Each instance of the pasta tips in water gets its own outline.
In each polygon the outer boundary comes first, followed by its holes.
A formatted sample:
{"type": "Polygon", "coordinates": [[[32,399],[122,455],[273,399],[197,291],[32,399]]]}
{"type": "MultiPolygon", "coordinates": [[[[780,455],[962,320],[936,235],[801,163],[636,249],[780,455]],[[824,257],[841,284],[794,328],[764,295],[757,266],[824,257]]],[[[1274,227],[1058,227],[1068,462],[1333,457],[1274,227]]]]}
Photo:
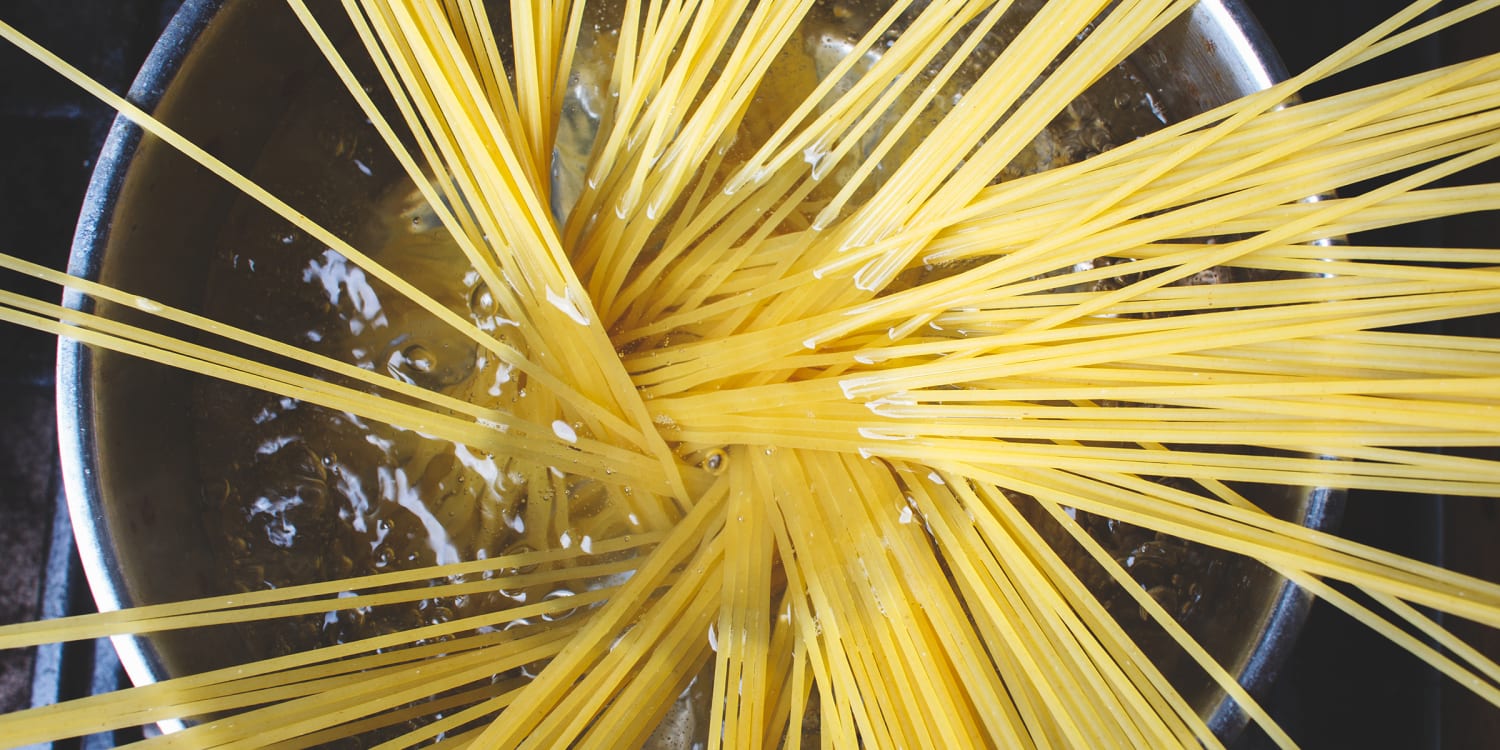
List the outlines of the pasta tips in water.
{"type": "Polygon", "coordinates": [[[209,717],[155,744],[309,746],[357,737],[377,744],[502,747],[1221,747],[1225,739],[1180,676],[1212,684],[1280,746],[1293,745],[1193,620],[1225,559],[1249,558],[1384,635],[1498,707],[1500,667],[1432,613],[1500,627],[1500,585],[1346,540],[1269,512],[1311,490],[1391,490],[1434,496],[1500,496],[1500,464],[1463,451],[1497,444],[1500,348],[1492,339],[1410,332],[1424,324],[1500,313],[1500,249],[1387,247],[1326,241],[1368,229],[1500,208],[1500,186],[1461,179],[1500,153],[1500,56],[1493,55],[1309,102],[1291,103],[1297,90],[1489,9],[1478,1],[1436,15],[1420,1],[1291,80],[1168,125],[1153,107],[1109,107],[1135,52],[1194,8],[1183,0],[898,3],[877,11],[817,2],[346,0],[338,8],[287,3],[402,178],[383,194],[368,243],[346,239],[3,23],[0,34],[279,217],[317,247],[279,260],[333,308],[369,301],[363,324],[294,342],[230,324],[234,311],[193,311],[2,255],[0,266],[133,313],[84,312],[0,290],[0,318],[224,381],[270,420],[313,425],[279,442],[248,428],[202,449],[232,455],[208,504],[234,594],[0,628],[0,646],[261,623],[291,648],[248,663],[0,717],[0,735],[24,744],[175,718],[209,717]],[[327,558],[311,569],[284,563],[299,520],[314,508],[349,516],[315,540],[327,558]]]}

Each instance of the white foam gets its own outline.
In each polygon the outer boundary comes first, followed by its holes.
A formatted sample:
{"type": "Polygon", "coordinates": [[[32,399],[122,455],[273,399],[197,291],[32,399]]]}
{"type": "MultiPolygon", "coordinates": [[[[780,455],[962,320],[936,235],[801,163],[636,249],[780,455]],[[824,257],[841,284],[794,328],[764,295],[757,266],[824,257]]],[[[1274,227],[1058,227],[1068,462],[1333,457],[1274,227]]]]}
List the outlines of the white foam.
{"type": "Polygon", "coordinates": [[[579,440],[574,428],[565,421],[559,419],[552,422],[552,429],[554,433],[558,438],[570,443],[575,443],[579,440]]]}
{"type": "Polygon", "coordinates": [[[590,320],[581,310],[572,296],[571,288],[565,288],[562,294],[556,292],[549,286],[545,289],[547,301],[580,325],[589,325],[590,320]]]}

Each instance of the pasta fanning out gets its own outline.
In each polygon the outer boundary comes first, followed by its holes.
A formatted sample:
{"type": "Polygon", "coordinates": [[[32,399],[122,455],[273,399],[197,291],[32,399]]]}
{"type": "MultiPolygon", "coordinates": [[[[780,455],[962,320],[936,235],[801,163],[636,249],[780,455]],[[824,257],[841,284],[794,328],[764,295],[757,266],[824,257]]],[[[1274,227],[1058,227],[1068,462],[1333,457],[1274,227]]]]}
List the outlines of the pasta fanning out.
{"type": "Polygon", "coordinates": [[[1500,664],[1447,630],[1432,612],[1500,628],[1500,585],[1308,529],[1265,512],[1255,488],[1381,489],[1435,495],[1500,496],[1500,464],[1464,451],[1500,444],[1500,342],[1408,331],[1414,325],[1500,313],[1500,249],[1323,245],[1322,240],[1372,228],[1500,208],[1500,185],[1463,183],[1465,170],[1500,156],[1500,54],[1309,102],[1292,103],[1298,89],[1494,8],[1484,0],[1438,14],[1422,0],[1289,81],[1131,140],[1044,165],[1031,161],[1050,124],[1140,46],[1193,7],[1189,0],[948,0],[891,4],[827,59],[797,56],[808,23],[849,10],[807,0],[636,0],[485,3],[478,0],[288,0],[288,5],[400,168],[483,319],[454,310],[443,281],[407,271],[401,252],[357,247],[0,21],[0,34],[265,207],[484,358],[471,380],[436,388],[0,254],[0,266],[145,316],[128,321],[0,291],[0,318],[422,436],[434,519],[476,559],[0,628],[0,647],[164,631],[505,595],[435,621],[0,718],[0,736],[19,745],[174,718],[214,716],[143,745],[308,747],[360,735],[384,747],[608,747],[671,744],[665,717],[683,695],[707,707],[700,738],[709,747],[1222,747],[1140,633],[1162,640],[1285,748],[1294,742],[1180,621],[1170,602],[1140,583],[1086,527],[1100,517],[1255,560],[1376,630],[1500,709],[1500,664]],[[509,489],[452,489],[441,469],[457,447],[509,489]],[[577,164],[557,166],[578,138],[573,90],[587,85],[604,93],[577,164]],[[1126,625],[1116,598],[1147,624],[1126,625]]]}

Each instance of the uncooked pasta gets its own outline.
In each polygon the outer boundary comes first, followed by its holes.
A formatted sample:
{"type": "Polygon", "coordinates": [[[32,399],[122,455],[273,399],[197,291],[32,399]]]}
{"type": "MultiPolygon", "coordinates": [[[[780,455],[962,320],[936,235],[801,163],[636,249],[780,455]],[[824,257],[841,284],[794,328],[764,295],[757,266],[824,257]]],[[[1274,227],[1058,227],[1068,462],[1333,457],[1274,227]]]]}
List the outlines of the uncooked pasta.
{"type": "MultiPolygon", "coordinates": [[[[1500,666],[1430,612],[1500,628],[1500,585],[1380,550],[1275,516],[1264,498],[1322,487],[1500,498],[1500,464],[1461,451],[1500,444],[1500,345],[1492,339],[1410,332],[1410,326],[1500,313],[1500,249],[1384,247],[1333,241],[1369,229],[1500,208],[1500,185],[1463,183],[1466,170],[1500,156],[1500,54],[1302,103],[1297,90],[1492,9],[1487,0],[1437,14],[1422,0],[1285,83],[1116,142],[1055,134],[1096,86],[1195,5],[1189,0],[947,0],[894,4],[836,36],[819,24],[849,21],[851,6],[799,0],[640,0],[489,3],[458,0],[287,2],[399,173],[362,248],[5,24],[0,35],[229,184],[318,247],[280,260],[306,280],[381,300],[365,322],[294,341],[99,283],[0,255],[0,265],[100,302],[89,313],[0,290],[0,319],[226,382],[201,386],[205,403],[233,390],[260,424],[322,407],[321,458],[296,437],[260,443],[259,458],[292,478],[227,462],[210,507],[229,508],[257,482],[301,482],[325,496],[356,455],[382,455],[382,492],[416,501],[356,518],[303,581],[275,548],[301,544],[284,508],[215,519],[233,594],[0,628],[0,648],[118,635],[312,621],[338,637],[233,666],[0,717],[0,736],[21,745],[177,718],[188,727],[141,743],[160,747],[307,747],[357,737],[381,747],[1223,747],[1159,649],[1220,690],[1282,748],[1295,744],[1183,620],[1180,594],[1148,582],[1089,529],[1093,518],[1252,560],[1368,626],[1499,708],[1500,666]],[[441,348],[390,321],[423,321],[441,348]],[[693,727],[673,723],[681,705],[702,709],[693,727]]],[[[232,453],[237,434],[204,449],[232,453]]]]}

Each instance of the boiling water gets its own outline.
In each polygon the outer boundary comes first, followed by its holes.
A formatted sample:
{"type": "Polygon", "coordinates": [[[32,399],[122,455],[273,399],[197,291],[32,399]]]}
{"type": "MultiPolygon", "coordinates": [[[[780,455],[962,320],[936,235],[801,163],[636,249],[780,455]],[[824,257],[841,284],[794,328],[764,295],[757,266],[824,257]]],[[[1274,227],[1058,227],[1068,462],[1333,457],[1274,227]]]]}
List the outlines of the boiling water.
{"type": "MultiPolygon", "coordinates": [[[[546,548],[580,547],[639,528],[635,518],[610,503],[595,482],[279,397],[205,380],[195,393],[198,452],[208,533],[221,540],[219,560],[226,587],[249,590],[546,548]],[[539,518],[538,503],[552,509],[539,518]]],[[[324,246],[245,205],[231,221],[205,297],[209,315],[474,403],[517,409],[538,396],[521,377],[324,246]]],[[[352,106],[328,91],[310,91],[298,100],[254,177],[353,241],[387,267],[486,330],[505,338],[504,313],[352,106]]],[[[997,170],[1002,180],[1082,159],[1162,124],[1151,92],[1126,64],[1073,104],[1016,161],[997,170]]],[[[748,156],[798,100],[853,47],[849,7],[828,3],[811,20],[770,72],[777,89],[757,96],[726,160],[726,170],[748,156]]],[[[543,598],[569,596],[578,590],[546,587],[332,615],[264,629],[257,637],[266,654],[352,639],[543,598]]],[[[583,184],[583,166],[598,123],[611,104],[608,83],[613,34],[604,24],[592,27],[580,48],[554,160],[553,209],[564,217],[583,184]]],[[[1204,594],[1220,586],[1219,559],[1168,539],[1095,519],[1095,532],[1173,610],[1188,617],[1204,594]]],[[[929,127],[956,103],[1001,47],[998,43],[983,50],[924,114],[929,127]]],[[[702,735],[702,697],[691,689],[663,725],[663,732],[684,738],[702,735]]],[[[917,144],[919,131],[890,153],[872,185],[917,144]]],[[[829,191],[837,188],[852,167],[840,166],[822,177],[829,191]]],[[[1133,602],[1107,600],[1123,619],[1132,619],[1133,602]]],[[[998,37],[1013,35],[1021,23],[1015,14],[998,37]]],[[[887,39],[862,64],[877,60],[887,39]]]]}

